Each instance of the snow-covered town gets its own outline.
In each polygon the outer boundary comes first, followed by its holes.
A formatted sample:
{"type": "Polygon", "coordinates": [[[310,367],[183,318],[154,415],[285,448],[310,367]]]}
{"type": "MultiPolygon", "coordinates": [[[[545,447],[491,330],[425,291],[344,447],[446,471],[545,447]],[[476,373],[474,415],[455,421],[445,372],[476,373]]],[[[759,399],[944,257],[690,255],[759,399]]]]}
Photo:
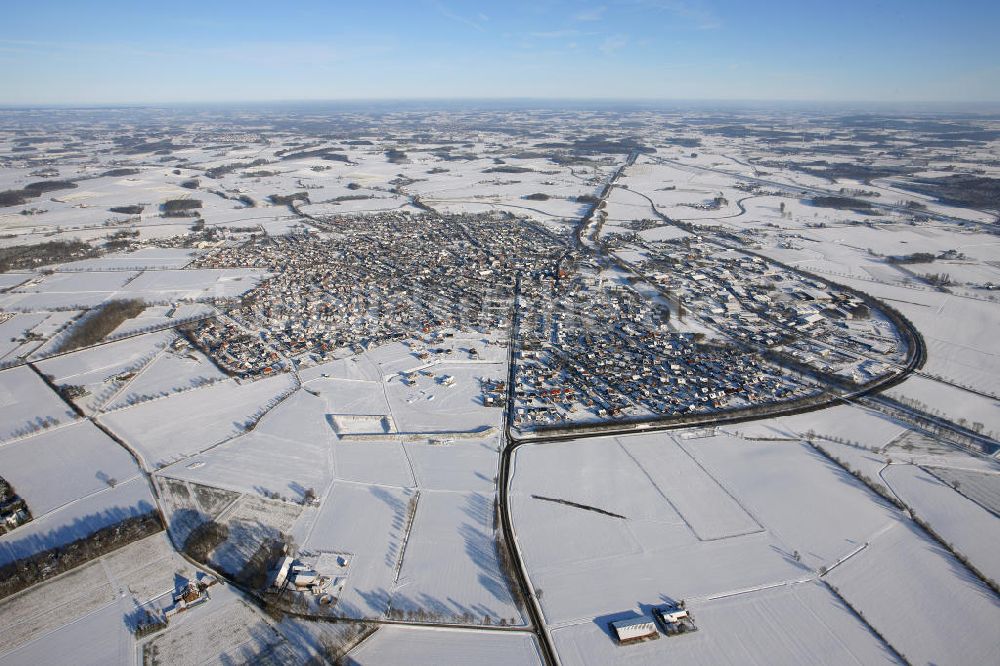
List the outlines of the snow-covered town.
{"type": "MultiPolygon", "coordinates": [[[[1000,664],[1000,128],[995,110],[817,104],[515,99],[433,101],[433,86],[408,101],[10,105],[0,95],[0,664],[351,664],[602,666],[613,664],[1000,664]]],[[[648,42],[592,40],[618,10],[690,22],[701,2],[589,6],[571,27],[503,37],[514,67],[527,40],[575,40],[611,62],[627,49],[657,49],[669,31],[648,42]]],[[[365,32],[371,48],[309,49],[308,60],[349,58],[352,68],[394,47],[365,32]]],[[[426,10],[487,40],[494,20],[431,2],[426,10]]],[[[0,27],[0,67],[39,46],[0,27]]],[[[229,67],[248,50],[217,48],[186,69],[229,67]]],[[[290,43],[255,50],[253,70],[265,79],[290,43]]],[[[455,58],[435,64],[441,81],[470,64],[455,58]]],[[[337,22],[297,20],[294,38],[337,22]]],[[[613,94],[635,69],[605,77],[613,94]]],[[[134,43],[121,67],[155,48],[134,43]]]]}

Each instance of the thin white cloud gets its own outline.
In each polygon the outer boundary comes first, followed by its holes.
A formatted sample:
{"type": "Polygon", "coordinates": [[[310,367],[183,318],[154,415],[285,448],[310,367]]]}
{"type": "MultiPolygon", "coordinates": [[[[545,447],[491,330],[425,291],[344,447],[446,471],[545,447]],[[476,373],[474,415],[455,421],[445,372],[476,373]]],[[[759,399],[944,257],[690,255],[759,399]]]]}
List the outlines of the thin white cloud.
{"type": "Polygon", "coordinates": [[[602,20],[607,9],[607,7],[603,5],[585,9],[576,14],[573,18],[577,21],[582,21],[586,22],[593,21],[598,21],[602,20]]]}
{"type": "Polygon", "coordinates": [[[540,39],[558,39],[581,36],[583,33],[577,30],[571,29],[565,29],[561,30],[534,32],[527,33],[529,37],[540,39]]]}
{"type": "Polygon", "coordinates": [[[605,55],[610,55],[628,46],[629,40],[626,35],[617,34],[605,38],[599,46],[599,48],[605,55]]]}
{"type": "Polygon", "coordinates": [[[468,26],[480,32],[486,32],[481,23],[483,15],[479,13],[479,21],[457,14],[448,9],[442,2],[435,2],[433,5],[439,14],[451,20],[468,26]]]}
{"type": "Polygon", "coordinates": [[[79,54],[77,53],[112,54],[121,56],[150,57],[170,57],[171,53],[166,50],[151,49],[146,45],[139,45],[135,43],[124,43],[105,42],[97,43],[58,41],[0,39],[0,47],[9,52],[37,53],[46,55],[79,54]]]}
{"type": "Polygon", "coordinates": [[[703,0],[631,0],[631,4],[637,5],[658,11],[669,13],[692,24],[697,28],[706,30],[717,29],[722,26],[722,21],[711,7],[703,0]]]}

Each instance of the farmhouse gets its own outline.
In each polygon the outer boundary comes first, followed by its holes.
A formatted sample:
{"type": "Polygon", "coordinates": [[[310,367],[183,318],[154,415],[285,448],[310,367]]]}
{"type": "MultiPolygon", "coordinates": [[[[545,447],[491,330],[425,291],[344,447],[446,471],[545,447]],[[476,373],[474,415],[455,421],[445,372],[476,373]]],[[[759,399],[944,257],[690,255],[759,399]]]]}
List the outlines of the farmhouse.
{"type": "Polygon", "coordinates": [[[190,580],[185,583],[173,596],[173,605],[166,609],[164,614],[167,618],[190,609],[208,601],[210,597],[208,592],[208,588],[216,583],[217,579],[213,576],[203,576],[200,581],[190,580]]]}
{"type": "Polygon", "coordinates": [[[697,631],[693,617],[685,608],[683,602],[679,603],[681,604],[664,606],[656,609],[653,614],[661,623],[667,636],[672,636],[683,633],[697,631]]]}
{"type": "Polygon", "coordinates": [[[12,486],[0,476],[0,534],[3,534],[31,520],[31,515],[25,501],[15,493],[12,486]]]}
{"type": "Polygon", "coordinates": [[[310,565],[301,562],[289,556],[282,556],[269,571],[270,578],[266,590],[270,593],[280,593],[287,588],[295,592],[308,592],[318,595],[330,584],[331,577],[320,574],[310,565]]]}

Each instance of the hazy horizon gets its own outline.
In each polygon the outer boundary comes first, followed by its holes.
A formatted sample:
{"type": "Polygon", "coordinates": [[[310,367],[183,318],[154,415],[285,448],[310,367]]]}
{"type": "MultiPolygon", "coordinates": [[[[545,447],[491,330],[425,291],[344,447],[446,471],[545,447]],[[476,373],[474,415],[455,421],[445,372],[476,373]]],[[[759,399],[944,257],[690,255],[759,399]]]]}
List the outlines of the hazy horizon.
{"type": "Polygon", "coordinates": [[[217,101],[205,100],[183,100],[164,102],[124,101],[120,102],[0,103],[0,110],[88,110],[92,111],[126,109],[134,110],[253,111],[269,108],[279,111],[325,112],[329,111],[382,112],[389,109],[402,112],[443,110],[498,111],[593,111],[597,112],[628,111],[686,112],[693,111],[724,113],[763,112],[794,112],[828,114],[957,115],[990,116],[1000,114],[1000,101],[938,101],[916,100],[909,101],[845,100],[827,101],[815,100],[760,99],[584,98],[562,97],[448,97],[416,98],[387,97],[375,98],[283,99],[266,100],[258,99],[217,101]]]}

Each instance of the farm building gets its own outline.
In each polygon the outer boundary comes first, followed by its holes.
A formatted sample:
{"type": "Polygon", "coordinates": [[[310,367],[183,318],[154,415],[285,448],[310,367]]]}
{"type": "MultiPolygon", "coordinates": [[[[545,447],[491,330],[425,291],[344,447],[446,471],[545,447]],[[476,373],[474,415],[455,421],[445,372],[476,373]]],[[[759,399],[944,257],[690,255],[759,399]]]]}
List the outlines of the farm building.
{"type": "Polygon", "coordinates": [[[303,592],[308,591],[318,595],[329,585],[331,577],[320,575],[313,567],[288,556],[282,556],[276,563],[269,573],[269,583],[266,589],[270,593],[280,593],[290,585],[295,592],[303,592]]]}
{"type": "Polygon", "coordinates": [[[271,578],[267,588],[269,592],[278,592],[283,589],[288,579],[288,574],[294,560],[290,557],[284,556],[278,562],[274,568],[270,572],[271,578]]]}
{"type": "Polygon", "coordinates": [[[667,635],[672,636],[679,634],[690,632],[697,631],[693,616],[682,605],[671,605],[658,608],[654,611],[654,615],[661,623],[667,635]]]}
{"type": "Polygon", "coordinates": [[[615,635],[619,645],[623,645],[631,643],[654,638],[658,638],[657,630],[653,621],[646,616],[639,617],[616,621],[611,623],[610,626],[615,635]]]}
{"type": "Polygon", "coordinates": [[[657,613],[664,622],[671,623],[677,623],[682,619],[688,617],[688,613],[685,609],[671,606],[663,608],[657,610],[657,613]]]}

